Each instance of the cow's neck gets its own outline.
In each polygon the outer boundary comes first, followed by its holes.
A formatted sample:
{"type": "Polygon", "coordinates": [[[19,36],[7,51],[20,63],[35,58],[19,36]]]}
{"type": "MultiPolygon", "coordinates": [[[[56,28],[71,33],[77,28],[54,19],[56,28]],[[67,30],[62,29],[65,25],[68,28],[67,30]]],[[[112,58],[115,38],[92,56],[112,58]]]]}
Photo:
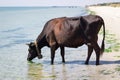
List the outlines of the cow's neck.
{"type": "Polygon", "coordinates": [[[48,46],[48,44],[45,37],[44,37],[40,39],[37,39],[36,41],[38,45],[39,50],[40,49],[44,47],[44,46],[48,46]]]}

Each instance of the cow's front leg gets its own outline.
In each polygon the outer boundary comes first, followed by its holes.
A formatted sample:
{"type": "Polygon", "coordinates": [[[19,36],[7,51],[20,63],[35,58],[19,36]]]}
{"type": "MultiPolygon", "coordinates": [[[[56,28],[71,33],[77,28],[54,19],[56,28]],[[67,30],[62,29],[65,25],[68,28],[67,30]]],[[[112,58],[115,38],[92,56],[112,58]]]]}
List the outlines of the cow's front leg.
{"type": "Polygon", "coordinates": [[[53,32],[52,32],[48,35],[46,36],[48,37],[46,37],[50,47],[51,51],[51,64],[53,64],[54,63],[55,51],[58,47],[57,43],[56,42],[55,36],[53,32]]]}
{"type": "Polygon", "coordinates": [[[61,51],[62,61],[64,64],[65,62],[64,54],[65,55],[64,47],[60,47],[61,51]]]}
{"type": "Polygon", "coordinates": [[[55,51],[55,47],[51,47],[51,65],[55,64],[54,63],[55,51]]]}

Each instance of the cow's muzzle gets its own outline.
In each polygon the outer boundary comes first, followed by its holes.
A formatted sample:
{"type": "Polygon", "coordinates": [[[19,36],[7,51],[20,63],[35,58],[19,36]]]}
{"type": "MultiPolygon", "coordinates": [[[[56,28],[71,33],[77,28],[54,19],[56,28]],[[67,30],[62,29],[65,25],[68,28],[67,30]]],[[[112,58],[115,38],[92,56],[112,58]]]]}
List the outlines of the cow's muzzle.
{"type": "Polygon", "coordinates": [[[42,59],[44,57],[42,55],[38,55],[38,59],[42,59]]]}

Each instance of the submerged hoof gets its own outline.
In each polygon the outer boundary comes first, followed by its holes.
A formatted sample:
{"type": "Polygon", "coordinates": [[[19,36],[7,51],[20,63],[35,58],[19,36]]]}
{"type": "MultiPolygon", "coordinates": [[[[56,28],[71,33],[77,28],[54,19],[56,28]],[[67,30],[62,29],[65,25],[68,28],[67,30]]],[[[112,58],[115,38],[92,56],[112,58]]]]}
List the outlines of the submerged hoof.
{"type": "Polygon", "coordinates": [[[85,61],[85,65],[88,65],[90,63],[86,62],[85,61]]]}
{"type": "Polygon", "coordinates": [[[98,63],[96,63],[96,66],[101,65],[98,63]]]}

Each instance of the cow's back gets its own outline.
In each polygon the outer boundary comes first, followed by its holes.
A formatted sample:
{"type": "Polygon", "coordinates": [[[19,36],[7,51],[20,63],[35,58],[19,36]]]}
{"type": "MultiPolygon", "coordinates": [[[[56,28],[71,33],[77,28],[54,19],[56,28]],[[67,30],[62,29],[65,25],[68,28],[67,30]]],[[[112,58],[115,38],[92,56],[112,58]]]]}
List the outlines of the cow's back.
{"type": "Polygon", "coordinates": [[[60,18],[56,18],[49,21],[47,26],[44,28],[46,28],[45,31],[47,39],[51,34],[55,42],[56,43],[61,46],[72,47],[76,47],[80,46],[84,44],[84,39],[85,39],[83,35],[82,35],[84,31],[86,35],[86,36],[94,39],[94,35],[95,37],[98,33],[101,27],[102,23],[100,22],[101,18],[99,16],[91,15],[87,15],[89,16],[84,16],[76,18],[68,18],[64,17],[60,18]],[[82,26],[82,30],[81,28],[82,26]]]}
{"type": "Polygon", "coordinates": [[[103,23],[102,22],[102,18],[100,16],[94,15],[89,15],[87,16],[82,16],[81,19],[81,23],[85,32],[85,34],[89,35],[90,36],[96,36],[98,33],[103,23]]]}
{"type": "Polygon", "coordinates": [[[61,21],[62,22],[57,23],[54,29],[54,32],[57,43],[62,46],[71,47],[77,47],[83,44],[83,39],[81,35],[82,35],[80,25],[79,26],[80,22],[80,19],[78,18],[67,18],[61,21]]]}

